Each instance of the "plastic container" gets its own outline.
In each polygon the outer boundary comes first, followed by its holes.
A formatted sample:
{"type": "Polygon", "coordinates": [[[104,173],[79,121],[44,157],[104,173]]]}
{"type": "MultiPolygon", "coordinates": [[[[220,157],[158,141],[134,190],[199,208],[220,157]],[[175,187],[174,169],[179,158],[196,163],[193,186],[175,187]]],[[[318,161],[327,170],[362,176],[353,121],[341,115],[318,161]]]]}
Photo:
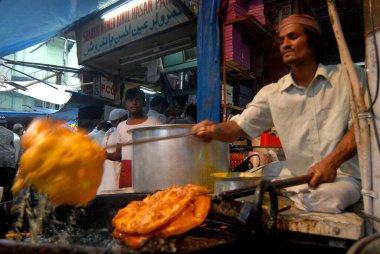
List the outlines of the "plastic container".
{"type": "Polygon", "coordinates": [[[282,145],[279,138],[269,133],[263,133],[260,138],[260,145],[263,146],[274,146],[281,147],[282,145]]]}

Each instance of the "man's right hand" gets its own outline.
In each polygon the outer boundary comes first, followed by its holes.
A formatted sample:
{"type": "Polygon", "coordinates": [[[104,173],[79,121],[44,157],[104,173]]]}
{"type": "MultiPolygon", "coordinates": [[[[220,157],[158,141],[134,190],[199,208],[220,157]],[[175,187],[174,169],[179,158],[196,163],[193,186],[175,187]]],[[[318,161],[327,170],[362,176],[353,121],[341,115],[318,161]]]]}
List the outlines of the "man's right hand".
{"type": "Polygon", "coordinates": [[[201,122],[195,125],[194,125],[192,129],[195,133],[194,135],[206,142],[210,142],[214,137],[215,127],[216,125],[212,122],[208,120],[205,120],[201,122]]]}
{"type": "Polygon", "coordinates": [[[230,143],[236,140],[241,137],[246,136],[242,129],[238,126],[236,122],[232,121],[229,121],[216,124],[207,120],[205,120],[193,126],[192,130],[194,131],[196,136],[207,142],[209,142],[214,139],[217,140],[230,143]]]}

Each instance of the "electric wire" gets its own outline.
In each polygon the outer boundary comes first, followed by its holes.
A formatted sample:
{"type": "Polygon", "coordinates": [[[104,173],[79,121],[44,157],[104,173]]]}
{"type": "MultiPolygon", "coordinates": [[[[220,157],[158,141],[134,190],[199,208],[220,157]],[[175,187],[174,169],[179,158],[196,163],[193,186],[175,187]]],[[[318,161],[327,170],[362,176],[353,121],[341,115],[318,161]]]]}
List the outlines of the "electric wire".
{"type": "Polygon", "coordinates": [[[2,63],[0,63],[0,65],[10,69],[14,71],[22,74],[33,79],[34,79],[51,87],[54,89],[58,90],[57,88],[44,81],[30,75],[16,69],[8,66],[2,63]]]}
{"type": "Polygon", "coordinates": [[[16,61],[3,58],[0,57],[0,60],[4,61],[4,63],[9,63],[14,65],[18,65],[25,66],[37,69],[54,72],[63,72],[82,73],[86,73],[101,74],[101,72],[83,69],[80,69],[62,66],[49,64],[37,63],[32,62],[16,61]]]}

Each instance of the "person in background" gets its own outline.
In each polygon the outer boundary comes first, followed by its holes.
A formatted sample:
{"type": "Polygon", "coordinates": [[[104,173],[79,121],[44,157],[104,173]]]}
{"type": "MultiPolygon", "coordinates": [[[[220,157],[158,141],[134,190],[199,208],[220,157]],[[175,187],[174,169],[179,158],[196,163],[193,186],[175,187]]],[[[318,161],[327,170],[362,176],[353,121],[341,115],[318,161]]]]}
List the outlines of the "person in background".
{"type": "Polygon", "coordinates": [[[158,118],[157,119],[162,123],[160,124],[165,124],[167,123],[167,119],[165,114],[164,113],[168,107],[169,105],[166,99],[162,96],[157,96],[151,99],[149,106],[150,108],[146,116],[158,118]]]}
{"type": "Polygon", "coordinates": [[[188,104],[185,108],[181,118],[174,119],[170,121],[170,124],[195,124],[197,120],[197,107],[196,105],[191,103],[192,104],[188,104]]]}
{"type": "Polygon", "coordinates": [[[95,128],[92,129],[92,130],[87,134],[91,136],[91,135],[95,134],[103,129],[103,125],[105,124],[106,120],[102,120],[104,119],[100,120],[98,118],[98,121],[95,127],[95,128]]]}
{"type": "Polygon", "coordinates": [[[13,126],[14,138],[15,155],[16,167],[22,154],[21,143],[21,138],[25,131],[25,129],[23,125],[19,123],[15,123],[13,126]]]}
{"type": "Polygon", "coordinates": [[[20,138],[22,137],[25,131],[25,127],[21,124],[19,123],[15,123],[13,126],[13,132],[17,134],[20,138]]]}
{"type": "Polygon", "coordinates": [[[170,123],[173,119],[180,118],[181,114],[181,110],[177,108],[170,107],[164,112],[166,113],[164,113],[167,118],[167,122],[170,123]]]}
{"type": "MultiPolygon", "coordinates": [[[[349,206],[360,200],[361,192],[360,176],[354,132],[350,117],[349,95],[345,83],[350,82],[342,65],[324,65],[320,62],[320,58],[323,54],[324,46],[319,25],[315,19],[308,15],[291,15],[282,20],[279,27],[278,46],[284,63],[290,67],[290,73],[281,78],[277,82],[263,87],[240,115],[236,115],[229,121],[217,124],[206,120],[194,126],[192,130],[197,131],[196,136],[206,141],[214,139],[231,142],[241,137],[255,138],[264,131],[274,126],[280,139],[286,156],[289,176],[303,175],[310,172],[312,177],[308,185],[298,186],[291,198],[297,207],[306,211],[319,212],[340,213],[349,206]]],[[[359,78],[364,84],[365,78],[363,70],[357,67],[359,78]]]]}
{"type": "MultiPolygon", "coordinates": [[[[116,151],[117,137],[116,127],[121,121],[127,120],[128,116],[128,111],[124,109],[117,108],[112,110],[109,115],[109,121],[111,122],[112,126],[105,134],[102,144],[103,147],[105,147],[108,153],[112,153],[116,151]]],[[[105,190],[115,190],[119,188],[119,180],[121,169],[121,161],[112,161],[107,159],[104,163],[103,170],[103,174],[101,183],[98,189],[98,194],[105,190]]]]}
{"type": "Polygon", "coordinates": [[[98,144],[101,145],[103,141],[105,134],[112,126],[112,124],[111,123],[104,120],[101,120],[97,125],[95,129],[97,130],[92,132],[88,134],[88,137],[94,141],[98,144]]]}
{"type": "Polygon", "coordinates": [[[7,122],[6,117],[0,114],[0,175],[1,173],[0,180],[0,186],[4,187],[3,191],[2,202],[13,200],[13,196],[11,190],[16,173],[15,147],[14,146],[14,133],[10,130],[6,128],[7,122]]]}
{"type": "Polygon", "coordinates": [[[126,92],[125,96],[126,104],[126,108],[129,113],[129,118],[126,120],[119,123],[117,127],[117,140],[116,151],[111,153],[107,153],[107,159],[114,161],[121,161],[122,165],[119,182],[119,188],[132,187],[132,146],[124,146],[121,144],[132,140],[132,134],[127,131],[134,128],[136,128],[157,125],[161,124],[158,119],[153,117],[149,117],[144,114],[144,107],[146,103],[145,95],[143,91],[138,88],[131,88],[126,92]]]}

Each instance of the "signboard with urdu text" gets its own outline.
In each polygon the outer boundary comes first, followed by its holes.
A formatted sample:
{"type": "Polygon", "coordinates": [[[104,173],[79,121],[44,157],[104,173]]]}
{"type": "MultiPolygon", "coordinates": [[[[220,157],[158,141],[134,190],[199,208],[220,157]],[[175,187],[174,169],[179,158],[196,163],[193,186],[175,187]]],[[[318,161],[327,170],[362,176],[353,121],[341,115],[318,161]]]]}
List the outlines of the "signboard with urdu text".
{"type": "Polygon", "coordinates": [[[123,12],[107,18],[98,17],[81,27],[76,31],[77,35],[78,51],[78,59],[80,63],[111,50],[118,48],[127,44],[176,26],[188,21],[188,18],[177,8],[172,4],[170,0],[132,0],[126,2],[123,12]]]}

